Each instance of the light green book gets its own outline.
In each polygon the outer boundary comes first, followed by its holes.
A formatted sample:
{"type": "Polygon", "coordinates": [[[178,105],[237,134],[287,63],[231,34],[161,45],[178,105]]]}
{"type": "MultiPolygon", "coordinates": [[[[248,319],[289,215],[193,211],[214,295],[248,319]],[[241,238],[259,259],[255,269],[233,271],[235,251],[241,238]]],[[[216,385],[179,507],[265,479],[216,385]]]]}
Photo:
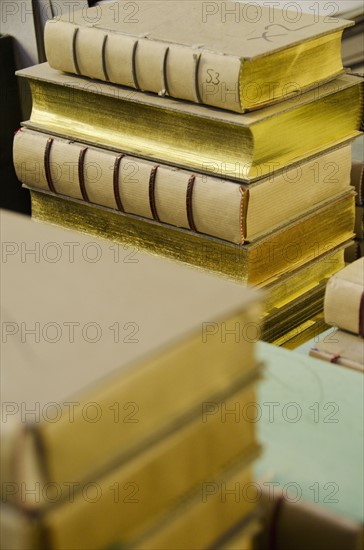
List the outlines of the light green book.
{"type": "Polygon", "coordinates": [[[260,342],[259,347],[260,358],[267,364],[266,378],[259,387],[256,415],[258,436],[266,451],[257,463],[256,472],[270,490],[279,488],[273,484],[277,481],[283,489],[283,495],[291,502],[306,501],[328,508],[340,515],[363,522],[363,491],[364,481],[363,466],[364,456],[363,433],[364,420],[363,415],[364,386],[362,373],[260,342]]]}

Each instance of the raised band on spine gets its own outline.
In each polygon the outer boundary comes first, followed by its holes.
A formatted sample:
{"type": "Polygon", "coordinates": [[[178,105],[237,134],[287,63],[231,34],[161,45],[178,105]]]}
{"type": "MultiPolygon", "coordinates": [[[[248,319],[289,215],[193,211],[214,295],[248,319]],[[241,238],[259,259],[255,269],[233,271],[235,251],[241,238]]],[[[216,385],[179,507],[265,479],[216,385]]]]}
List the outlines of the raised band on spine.
{"type": "Polygon", "coordinates": [[[106,65],[106,45],[108,37],[108,36],[109,35],[105,34],[103,39],[102,48],[102,68],[104,75],[105,80],[109,82],[109,78],[106,65]]]}
{"type": "Polygon", "coordinates": [[[139,86],[137,78],[136,69],[136,52],[138,45],[138,41],[137,39],[133,46],[132,55],[132,76],[134,85],[136,89],[140,89],[139,86]]]}
{"type": "Polygon", "coordinates": [[[197,54],[195,53],[193,56],[195,64],[195,76],[194,80],[195,92],[195,99],[197,103],[202,103],[202,102],[199,90],[199,68],[201,57],[201,53],[197,54]]]}
{"type": "Polygon", "coordinates": [[[56,193],[51,174],[50,161],[50,153],[53,142],[53,138],[49,137],[47,141],[44,153],[44,166],[47,183],[49,188],[51,192],[56,193]]]}
{"type": "Polygon", "coordinates": [[[123,154],[119,154],[115,159],[113,173],[113,188],[115,201],[117,205],[118,210],[122,212],[124,212],[124,208],[121,200],[119,188],[119,174],[121,161],[122,159],[125,155],[123,154]]]}
{"type": "Polygon", "coordinates": [[[79,183],[81,194],[85,202],[90,202],[88,196],[85,185],[84,172],[84,160],[86,152],[88,148],[89,147],[84,147],[86,148],[81,149],[79,154],[78,167],[78,171],[79,183]]]}
{"type": "Polygon", "coordinates": [[[193,216],[192,205],[192,201],[193,189],[195,181],[195,175],[191,175],[188,182],[186,196],[186,205],[187,217],[190,229],[196,232],[198,232],[194,222],[193,216]]]}
{"type": "Polygon", "coordinates": [[[168,83],[167,76],[167,59],[169,51],[169,47],[168,46],[165,50],[164,54],[162,72],[162,90],[160,93],[161,96],[169,95],[168,83]]]}
{"type": "Polygon", "coordinates": [[[156,165],[152,167],[149,180],[149,203],[153,218],[156,221],[160,221],[157,211],[155,197],[155,184],[156,176],[159,165],[156,165]]]}
{"type": "Polygon", "coordinates": [[[76,48],[76,42],[79,29],[77,26],[74,30],[73,36],[72,39],[72,54],[73,62],[75,69],[75,73],[79,75],[81,75],[79,68],[77,57],[76,48]]]}

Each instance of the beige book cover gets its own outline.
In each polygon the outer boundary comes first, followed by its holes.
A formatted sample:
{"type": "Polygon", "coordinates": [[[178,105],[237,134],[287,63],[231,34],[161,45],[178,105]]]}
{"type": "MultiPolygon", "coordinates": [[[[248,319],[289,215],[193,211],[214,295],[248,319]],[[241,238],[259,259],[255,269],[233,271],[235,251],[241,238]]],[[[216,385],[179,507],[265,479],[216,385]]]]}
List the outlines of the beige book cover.
{"type": "Polygon", "coordinates": [[[144,253],[136,249],[32,221],[4,211],[1,216],[2,249],[1,312],[2,317],[1,394],[3,403],[1,463],[3,481],[16,484],[25,479],[58,482],[79,482],[104,469],[114,460],[127,458],[166,433],[172,424],[198,410],[204,400],[217,397],[254,367],[254,345],[257,333],[262,307],[259,293],[203,272],[144,253]]]}
{"type": "Polygon", "coordinates": [[[343,330],[338,329],[326,335],[315,344],[310,351],[310,355],[314,357],[363,372],[364,372],[364,339],[361,337],[343,330]]]}
{"type": "Polygon", "coordinates": [[[209,235],[239,244],[254,240],[314,209],[349,189],[351,164],[351,147],[349,143],[306,160],[286,170],[272,174],[254,184],[247,185],[174,168],[168,165],[156,165],[149,161],[101,148],[90,147],[82,143],[58,138],[52,135],[21,128],[14,137],[13,160],[18,179],[30,187],[53,191],[58,194],[96,204],[182,228],[209,235]]]}
{"type": "Polygon", "coordinates": [[[332,276],[328,282],[326,289],[324,306],[325,320],[328,324],[333,325],[353,333],[364,337],[364,258],[360,258],[347,266],[336,274],[332,276]]]}
{"type": "Polygon", "coordinates": [[[342,71],[340,46],[342,30],[353,23],[331,17],[320,16],[316,13],[304,13],[296,2],[279,9],[276,5],[245,4],[231,1],[202,2],[197,0],[173,1],[144,1],[134,3],[116,2],[102,4],[90,9],[75,11],[71,18],[67,13],[48,22],[45,28],[45,45],[47,58],[51,66],[57,69],[119,84],[165,96],[169,96],[238,112],[259,107],[280,100],[289,98],[317,82],[329,79],[342,71]]]}
{"type": "Polygon", "coordinates": [[[93,82],[81,77],[65,74],[53,69],[46,63],[17,72],[19,76],[28,79],[32,90],[33,108],[30,120],[25,124],[29,127],[94,145],[104,146],[134,155],[227,179],[249,182],[271,174],[273,170],[281,169],[357,136],[359,132],[363,109],[362,80],[359,76],[344,75],[310,91],[296,96],[290,100],[256,111],[242,115],[209,107],[143,93],[101,82],[93,82]]]}

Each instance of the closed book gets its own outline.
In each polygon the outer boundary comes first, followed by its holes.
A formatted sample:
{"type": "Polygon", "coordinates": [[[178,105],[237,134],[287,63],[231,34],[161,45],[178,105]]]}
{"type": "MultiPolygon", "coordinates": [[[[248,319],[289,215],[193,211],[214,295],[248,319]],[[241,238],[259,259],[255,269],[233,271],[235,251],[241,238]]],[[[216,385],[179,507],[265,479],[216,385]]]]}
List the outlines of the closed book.
{"type": "Polygon", "coordinates": [[[66,198],[41,190],[31,190],[33,218],[61,225],[135,247],[173,259],[231,277],[241,282],[257,285],[265,285],[276,280],[278,276],[292,272],[309,262],[345,243],[352,238],[354,223],[354,196],[349,192],[317,209],[286,225],[250,244],[239,245],[211,237],[200,235],[191,231],[166,225],[74,199],[66,198]]]}
{"type": "MultiPolygon", "coordinates": [[[[255,424],[249,420],[249,414],[256,401],[254,387],[243,385],[240,389],[236,386],[228,391],[220,401],[208,400],[202,405],[196,416],[141,453],[126,463],[116,464],[99,478],[92,477],[84,484],[49,484],[39,488],[39,495],[44,497],[44,509],[28,514],[23,511],[24,528],[33,525],[34,533],[27,537],[29,547],[37,547],[37,538],[50,549],[74,549],[107,548],[121,541],[125,544],[138,537],[153,523],[158,523],[177,506],[216,476],[220,476],[233,465],[243,461],[248,463],[261,452],[255,438],[255,424]]],[[[24,488],[24,498],[33,487],[27,484],[24,488]]],[[[19,521],[19,531],[23,527],[19,521]]],[[[10,504],[3,498],[5,505],[10,504]]]]}
{"type": "MultiPolygon", "coordinates": [[[[307,350],[291,351],[265,343],[258,343],[258,355],[265,364],[265,375],[257,390],[259,406],[256,415],[256,427],[264,452],[256,464],[255,475],[260,480],[272,504],[281,493],[292,506],[299,507],[306,502],[359,524],[363,524],[364,514],[363,498],[364,472],[362,466],[364,457],[363,436],[363,373],[319,360],[308,355],[307,350]]],[[[298,541],[289,548],[300,548],[300,536],[298,532],[298,541]]],[[[264,504],[263,494],[258,491],[259,503],[264,504]]],[[[312,544],[306,544],[305,548],[317,548],[312,544]]],[[[308,536],[310,531],[308,520],[306,526],[308,536]]]]}
{"type": "Polygon", "coordinates": [[[325,319],[327,323],[361,336],[364,337],[364,258],[360,258],[347,266],[331,277],[326,288],[324,307],[325,319]]]}
{"type": "Polygon", "coordinates": [[[203,550],[207,548],[214,548],[220,541],[222,536],[244,517],[252,517],[257,507],[257,502],[251,497],[250,490],[255,484],[252,471],[252,465],[245,462],[234,464],[219,476],[211,477],[198,487],[195,493],[175,507],[168,516],[163,517],[160,522],[155,522],[140,536],[125,546],[131,550],[203,550]]]}
{"type": "MultiPolygon", "coordinates": [[[[138,502],[129,501],[122,506],[121,499],[116,504],[110,497],[112,513],[106,509],[102,510],[104,514],[96,515],[101,501],[92,503],[85,500],[69,507],[54,507],[42,518],[25,517],[23,513],[7,505],[2,504],[1,531],[2,540],[10,550],[17,548],[16,543],[22,542],[22,550],[60,549],[64,550],[113,549],[148,549],[153,550],[179,548],[183,550],[210,547],[238,522],[244,519],[256,522],[255,503],[245,496],[252,482],[252,461],[259,456],[259,448],[254,448],[227,464],[222,470],[206,476],[187,493],[176,498],[171,507],[146,522],[139,525],[137,532],[133,535],[126,515],[120,519],[118,512],[130,509],[132,516],[136,513],[132,508],[138,509],[138,502]],[[233,494],[228,494],[227,487],[233,486],[233,494]],[[82,507],[86,509],[86,514],[79,513],[82,507]],[[91,515],[87,518],[87,509],[91,515]],[[105,536],[109,527],[109,536],[105,536]]],[[[113,488],[103,487],[104,491],[113,494],[113,488]]]]}
{"type": "Polygon", "coordinates": [[[19,179],[29,187],[54,191],[58,194],[81,200],[160,222],[216,237],[238,244],[253,240],[315,209],[329,199],[333,198],[350,189],[351,147],[349,143],[306,160],[290,168],[248,185],[194,173],[161,164],[157,165],[149,161],[101,148],[94,147],[23,128],[18,131],[14,139],[14,164],[19,179]]]}
{"type": "Polygon", "coordinates": [[[362,337],[356,335],[342,330],[338,329],[317,339],[310,351],[310,355],[314,357],[363,372],[364,372],[364,341],[362,337]]]}
{"type": "MultiPolygon", "coordinates": [[[[21,481],[28,480],[40,485],[50,481],[56,483],[81,483],[96,477],[113,463],[130,458],[170,431],[172,426],[200,410],[203,401],[216,399],[255,368],[254,345],[257,333],[253,329],[259,325],[262,306],[258,293],[231,282],[131,249],[53,227],[47,226],[4,212],[1,217],[3,249],[2,262],[2,396],[1,451],[2,480],[13,493],[9,498],[21,505],[21,481]]],[[[30,496],[25,503],[30,508],[39,506],[30,496]]]]}
{"type": "Polygon", "coordinates": [[[130,90],[107,83],[90,81],[81,77],[65,74],[53,69],[46,63],[17,72],[18,76],[28,79],[32,90],[33,108],[28,127],[82,141],[89,145],[104,146],[134,155],[227,179],[242,181],[252,181],[271,174],[273,170],[282,169],[307,157],[339,144],[358,135],[363,111],[362,77],[350,75],[344,75],[303,94],[299,94],[292,99],[257,111],[241,115],[208,107],[130,90]]]}
{"type": "Polygon", "coordinates": [[[121,2],[105,3],[88,10],[75,11],[72,15],[64,14],[47,23],[45,29],[45,45],[48,62],[56,69],[115,83],[145,91],[238,112],[259,107],[291,97],[317,82],[329,79],[342,71],[340,44],[343,29],[353,23],[329,17],[321,17],[314,13],[304,13],[294,5],[287,5],[282,9],[260,4],[246,5],[232,1],[208,3],[195,1],[142,1],[132,5],[121,2]]]}

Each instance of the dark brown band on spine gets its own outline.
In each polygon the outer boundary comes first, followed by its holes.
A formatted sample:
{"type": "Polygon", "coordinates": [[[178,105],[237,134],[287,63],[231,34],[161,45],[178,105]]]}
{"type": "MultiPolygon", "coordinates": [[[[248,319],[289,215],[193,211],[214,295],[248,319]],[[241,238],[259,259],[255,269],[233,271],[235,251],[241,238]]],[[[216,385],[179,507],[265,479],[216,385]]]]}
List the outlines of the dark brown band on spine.
{"type": "Polygon", "coordinates": [[[72,52],[73,62],[75,69],[76,74],[81,75],[79,68],[76,51],[76,41],[79,29],[77,26],[74,30],[72,41],[72,52]]]}
{"type": "Polygon", "coordinates": [[[166,70],[167,64],[167,59],[169,51],[169,47],[167,47],[164,54],[163,65],[162,75],[163,81],[163,85],[162,83],[163,89],[163,95],[169,95],[168,83],[167,78],[167,74],[166,70]]]}
{"type": "Polygon", "coordinates": [[[133,46],[132,55],[132,76],[134,85],[136,89],[140,89],[139,86],[136,73],[136,52],[138,45],[138,41],[137,39],[133,46]]]}
{"type": "Polygon", "coordinates": [[[160,221],[157,211],[155,199],[155,182],[157,171],[159,166],[157,165],[156,165],[152,167],[149,180],[149,201],[150,207],[152,214],[154,220],[159,221],[160,221]]]}
{"type": "Polygon", "coordinates": [[[102,49],[102,68],[104,75],[105,80],[109,82],[109,78],[106,65],[106,58],[105,56],[106,44],[108,37],[108,36],[106,33],[103,40],[102,49]]]}
{"type": "Polygon", "coordinates": [[[124,212],[124,210],[121,199],[119,189],[119,171],[122,158],[126,155],[120,154],[115,158],[113,174],[113,185],[114,197],[119,211],[124,212]]]}
{"type": "Polygon", "coordinates": [[[364,291],[361,296],[359,307],[359,335],[362,337],[364,337],[364,291]]]}
{"type": "Polygon", "coordinates": [[[81,149],[79,154],[78,167],[78,171],[79,183],[81,194],[85,202],[90,202],[87,193],[85,185],[84,174],[84,159],[86,152],[88,148],[86,147],[82,149],[81,149]]]}
{"type": "Polygon", "coordinates": [[[195,87],[195,94],[196,102],[201,103],[203,103],[202,102],[199,90],[199,68],[201,57],[201,53],[197,54],[194,54],[195,64],[195,77],[194,81],[195,87]]]}
{"type": "Polygon", "coordinates": [[[335,354],[337,355],[333,355],[333,356],[330,360],[331,363],[336,364],[342,356],[339,354],[335,354]]]}
{"type": "Polygon", "coordinates": [[[44,165],[46,178],[49,189],[54,193],[56,193],[56,191],[52,180],[50,164],[50,153],[53,142],[53,138],[49,137],[47,141],[44,153],[44,165]]]}
{"type": "Polygon", "coordinates": [[[193,216],[192,205],[192,201],[193,189],[195,181],[195,175],[191,175],[188,182],[186,197],[186,205],[187,217],[190,229],[196,232],[198,232],[194,222],[193,216]]]}

